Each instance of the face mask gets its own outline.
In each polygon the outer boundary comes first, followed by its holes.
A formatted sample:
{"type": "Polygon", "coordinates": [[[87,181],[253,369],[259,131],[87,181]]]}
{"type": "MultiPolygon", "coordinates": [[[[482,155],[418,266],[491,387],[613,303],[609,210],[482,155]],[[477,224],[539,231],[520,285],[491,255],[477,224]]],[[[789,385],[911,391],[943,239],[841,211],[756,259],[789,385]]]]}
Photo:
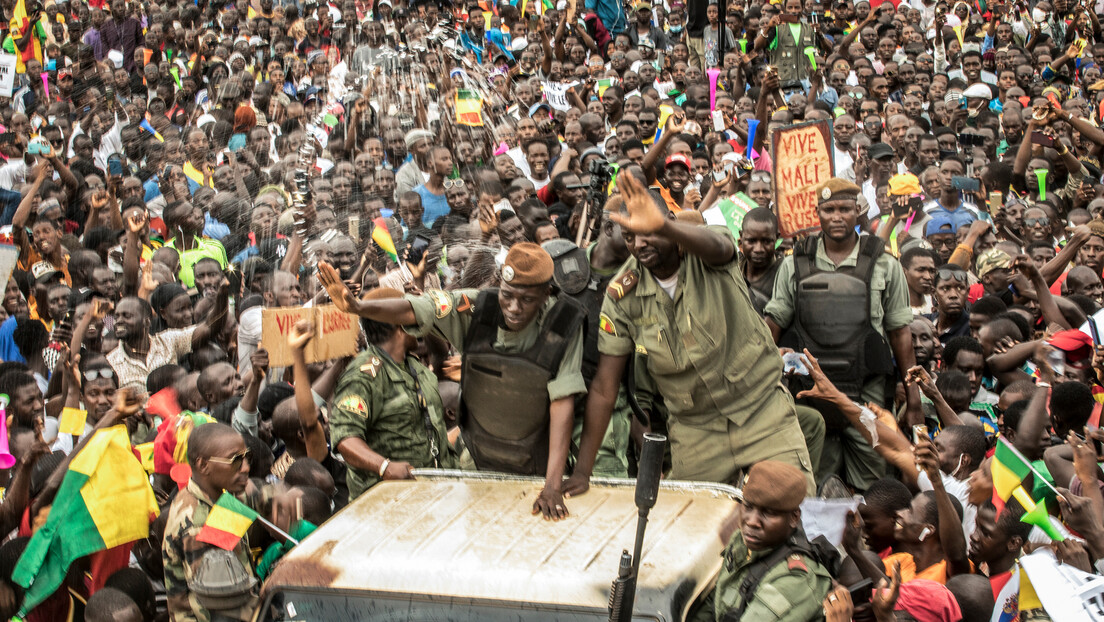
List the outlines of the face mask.
{"type": "Polygon", "coordinates": [[[669,32],[676,34],[682,32],[685,26],[681,25],[677,25],[679,26],[670,26],[669,28],[669,32]]]}
{"type": "Polygon", "coordinates": [[[954,470],[950,475],[953,478],[957,479],[957,475],[963,466],[965,455],[961,453],[958,464],[954,470]]]}
{"type": "Polygon", "coordinates": [[[1032,18],[1034,22],[1041,23],[1045,22],[1047,15],[1043,10],[1036,8],[1032,12],[1032,18]]]}

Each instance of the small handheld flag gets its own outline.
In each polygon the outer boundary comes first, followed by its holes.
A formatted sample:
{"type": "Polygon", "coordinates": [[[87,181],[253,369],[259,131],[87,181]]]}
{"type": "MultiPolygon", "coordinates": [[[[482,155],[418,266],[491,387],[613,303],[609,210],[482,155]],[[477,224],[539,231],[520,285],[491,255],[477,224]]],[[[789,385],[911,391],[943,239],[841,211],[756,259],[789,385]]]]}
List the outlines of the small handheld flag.
{"type": "Polygon", "coordinates": [[[391,236],[382,217],[379,217],[373,220],[374,227],[371,236],[376,243],[395,263],[399,262],[397,251],[391,236]]]}
{"type": "Polygon", "coordinates": [[[259,515],[228,492],[224,492],[212,508],[202,529],[196,537],[198,541],[207,543],[228,550],[233,550],[259,515]]]}
{"type": "Polygon", "coordinates": [[[481,114],[482,100],[480,96],[477,92],[465,89],[461,89],[456,92],[455,106],[456,122],[460,125],[475,127],[481,127],[484,125],[481,114]]]}

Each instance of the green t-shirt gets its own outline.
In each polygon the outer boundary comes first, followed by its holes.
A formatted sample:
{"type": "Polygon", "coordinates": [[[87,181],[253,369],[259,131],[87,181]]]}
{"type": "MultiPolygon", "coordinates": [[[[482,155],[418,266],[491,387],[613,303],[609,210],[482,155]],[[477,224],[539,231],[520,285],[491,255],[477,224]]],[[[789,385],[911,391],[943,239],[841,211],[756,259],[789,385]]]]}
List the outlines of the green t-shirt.
{"type": "MultiPolygon", "coordinates": [[[[277,542],[270,545],[265,551],[256,569],[256,573],[259,579],[264,580],[270,575],[276,563],[296,545],[289,540],[284,542],[277,542]]],[[[317,526],[305,520],[300,520],[291,531],[291,537],[300,542],[316,530],[317,526]]]]}

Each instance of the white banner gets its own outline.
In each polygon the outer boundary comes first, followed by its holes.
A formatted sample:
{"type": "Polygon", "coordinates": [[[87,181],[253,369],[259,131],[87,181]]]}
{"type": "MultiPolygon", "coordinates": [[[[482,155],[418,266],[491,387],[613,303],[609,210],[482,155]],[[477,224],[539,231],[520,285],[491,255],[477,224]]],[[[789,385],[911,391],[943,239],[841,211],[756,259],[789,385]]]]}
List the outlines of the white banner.
{"type": "Polygon", "coordinates": [[[554,110],[566,111],[572,108],[567,99],[567,90],[579,83],[577,82],[566,83],[558,82],[545,82],[543,86],[545,98],[549,104],[554,110]]]}
{"type": "Polygon", "coordinates": [[[14,84],[17,62],[17,56],[4,53],[0,53],[0,96],[11,97],[14,91],[14,84]]]}

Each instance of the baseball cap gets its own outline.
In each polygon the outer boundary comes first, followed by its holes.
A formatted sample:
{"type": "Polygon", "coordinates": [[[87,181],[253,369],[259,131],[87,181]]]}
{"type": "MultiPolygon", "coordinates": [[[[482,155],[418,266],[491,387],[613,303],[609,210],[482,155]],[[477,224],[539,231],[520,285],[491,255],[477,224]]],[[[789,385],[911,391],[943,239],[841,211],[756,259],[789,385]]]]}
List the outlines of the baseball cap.
{"type": "Polygon", "coordinates": [[[884,157],[893,157],[896,153],[890,145],[883,143],[875,143],[870,146],[868,150],[868,154],[871,160],[880,159],[884,157]]]}
{"type": "Polygon", "coordinates": [[[544,102],[539,102],[532,105],[529,110],[529,116],[531,117],[538,113],[542,108],[550,112],[551,111],[551,107],[548,103],[544,102]]]}
{"type": "Polygon", "coordinates": [[[684,166],[689,171],[693,169],[690,161],[684,154],[676,153],[666,158],[665,165],[669,168],[672,164],[676,164],[684,166]]]}
{"type": "Polygon", "coordinates": [[[925,237],[937,234],[953,233],[957,233],[958,226],[950,217],[943,215],[933,215],[925,227],[925,237]]]}

